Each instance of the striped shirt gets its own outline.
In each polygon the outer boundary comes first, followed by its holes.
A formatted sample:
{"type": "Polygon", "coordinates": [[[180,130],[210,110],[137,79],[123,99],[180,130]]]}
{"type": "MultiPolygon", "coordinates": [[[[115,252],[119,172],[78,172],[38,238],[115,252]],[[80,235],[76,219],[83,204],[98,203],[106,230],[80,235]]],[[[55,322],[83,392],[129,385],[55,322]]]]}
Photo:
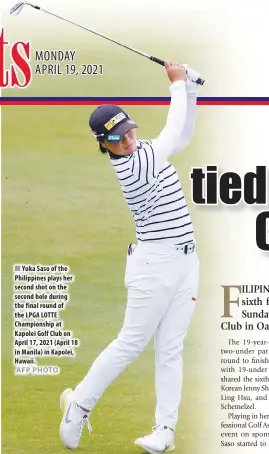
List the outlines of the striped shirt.
{"type": "Polygon", "coordinates": [[[138,242],[153,241],[167,241],[182,245],[194,241],[193,226],[177,172],[173,166],[168,162],[167,158],[188,144],[194,127],[196,98],[192,93],[187,95],[185,82],[176,82],[170,88],[172,95],[167,124],[158,138],[153,140],[137,140],[137,150],[131,155],[121,156],[109,155],[117,176],[124,196],[134,219],[136,227],[136,237],[138,242]]]}

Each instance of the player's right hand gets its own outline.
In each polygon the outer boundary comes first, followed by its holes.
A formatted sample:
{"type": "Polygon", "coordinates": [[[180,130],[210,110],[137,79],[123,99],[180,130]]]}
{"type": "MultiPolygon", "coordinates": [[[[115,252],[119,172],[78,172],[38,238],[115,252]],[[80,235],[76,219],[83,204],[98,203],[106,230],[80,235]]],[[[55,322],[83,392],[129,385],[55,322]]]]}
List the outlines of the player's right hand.
{"type": "Polygon", "coordinates": [[[187,74],[186,70],[181,64],[177,62],[172,62],[167,60],[163,63],[165,63],[165,66],[169,80],[173,83],[174,82],[180,80],[186,81],[187,79],[187,74]]]}

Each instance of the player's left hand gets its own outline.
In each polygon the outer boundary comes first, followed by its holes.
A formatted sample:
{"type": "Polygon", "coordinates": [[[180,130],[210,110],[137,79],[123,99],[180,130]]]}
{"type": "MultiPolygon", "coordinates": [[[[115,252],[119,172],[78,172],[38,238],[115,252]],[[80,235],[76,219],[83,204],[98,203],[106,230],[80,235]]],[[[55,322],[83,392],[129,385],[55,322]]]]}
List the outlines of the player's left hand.
{"type": "Polygon", "coordinates": [[[201,79],[201,75],[197,72],[191,68],[186,64],[181,65],[186,69],[187,73],[187,78],[192,82],[196,82],[200,77],[201,79]]]}
{"type": "Polygon", "coordinates": [[[190,93],[197,94],[199,86],[200,85],[196,83],[196,80],[201,77],[199,73],[195,71],[191,68],[189,68],[187,64],[183,64],[183,67],[186,69],[187,73],[187,85],[186,83],[188,93],[190,93]]]}

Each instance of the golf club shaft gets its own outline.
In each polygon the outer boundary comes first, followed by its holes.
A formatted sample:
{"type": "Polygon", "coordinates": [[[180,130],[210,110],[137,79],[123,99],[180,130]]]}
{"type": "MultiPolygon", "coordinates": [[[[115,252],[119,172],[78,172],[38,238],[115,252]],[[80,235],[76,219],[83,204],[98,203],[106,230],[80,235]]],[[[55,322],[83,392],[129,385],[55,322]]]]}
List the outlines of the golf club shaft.
{"type": "Polygon", "coordinates": [[[39,7],[37,8],[40,9],[40,10],[55,17],[62,19],[62,20],[70,23],[83,29],[87,31],[89,31],[96,35],[104,38],[134,52],[151,60],[163,66],[164,66],[164,61],[150,55],[137,49],[130,46],[124,44],[107,36],[92,29],[89,29],[74,22],[69,20],[43,9],[39,7]]]}
{"type": "Polygon", "coordinates": [[[67,22],[79,27],[84,30],[89,31],[96,35],[104,38],[121,46],[149,59],[163,66],[164,66],[164,61],[152,56],[137,49],[124,44],[109,37],[92,29],[89,29],[74,22],[69,20],[43,9],[39,7],[37,8],[44,12],[60,19],[67,22]]]}
{"type": "MultiPolygon", "coordinates": [[[[115,43],[138,54],[148,58],[151,59],[155,58],[139,50],[126,45],[103,34],[96,31],[92,29],[87,28],[68,19],[66,19],[62,17],[48,11],[42,8],[39,7],[35,9],[39,9],[44,12],[48,14],[58,18],[64,21],[72,24],[80,28],[90,32],[96,35],[115,43]]],[[[162,60],[157,59],[159,63],[162,60]]],[[[159,64],[164,64],[164,62],[163,62],[159,64]]]]}

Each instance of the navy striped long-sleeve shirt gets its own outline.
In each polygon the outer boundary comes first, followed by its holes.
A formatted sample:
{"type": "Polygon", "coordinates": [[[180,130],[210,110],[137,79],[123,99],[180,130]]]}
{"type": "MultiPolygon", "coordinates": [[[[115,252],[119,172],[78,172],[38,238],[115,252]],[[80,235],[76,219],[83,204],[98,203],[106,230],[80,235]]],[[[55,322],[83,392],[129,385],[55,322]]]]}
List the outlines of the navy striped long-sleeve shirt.
{"type": "Polygon", "coordinates": [[[153,140],[137,140],[137,149],[133,154],[125,156],[118,156],[116,160],[111,156],[111,161],[116,172],[125,199],[132,213],[136,226],[136,236],[138,241],[167,241],[176,244],[184,244],[194,240],[193,226],[178,175],[176,170],[167,160],[170,156],[188,145],[194,128],[196,108],[196,88],[191,83],[191,91],[187,92],[186,83],[182,81],[177,81],[170,87],[171,95],[171,101],[166,126],[158,137],[153,140]]]}

